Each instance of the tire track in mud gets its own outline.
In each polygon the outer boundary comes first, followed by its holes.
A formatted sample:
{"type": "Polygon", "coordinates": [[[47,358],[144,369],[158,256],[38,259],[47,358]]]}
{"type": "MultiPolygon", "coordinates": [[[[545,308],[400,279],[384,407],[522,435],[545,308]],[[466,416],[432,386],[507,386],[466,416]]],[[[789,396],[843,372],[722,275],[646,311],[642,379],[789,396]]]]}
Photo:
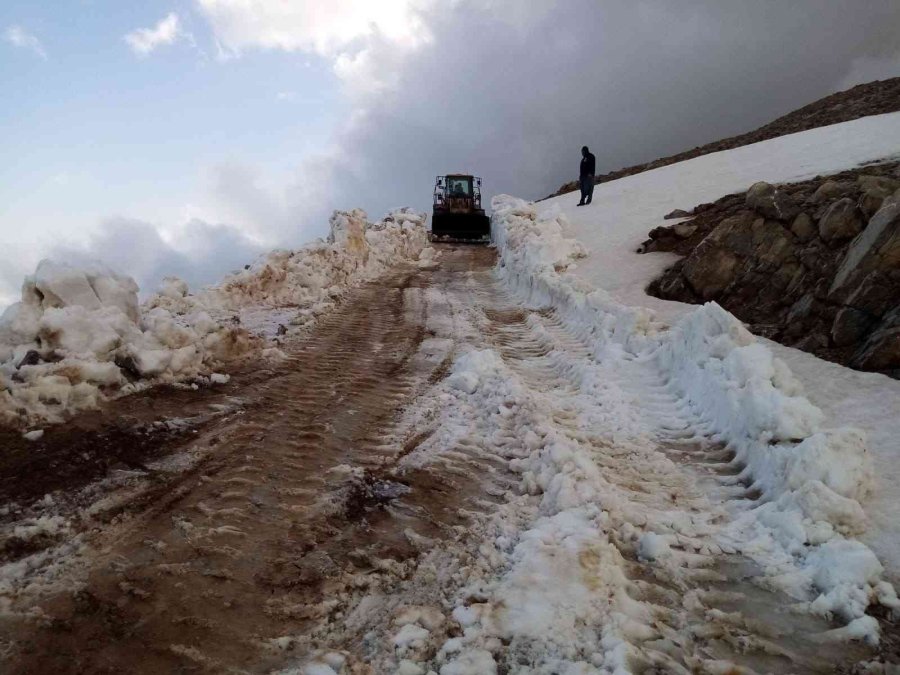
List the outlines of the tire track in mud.
{"type": "MultiPolygon", "coordinates": [[[[353,565],[351,550],[372,548],[366,556],[403,560],[418,552],[401,530],[379,538],[368,510],[392,501],[408,487],[382,480],[361,468],[371,457],[379,457],[391,435],[397,412],[439,366],[417,355],[424,335],[424,311],[420,289],[427,286],[427,272],[412,270],[361,288],[293,351],[284,367],[251,393],[253,398],[235,416],[205,430],[190,446],[202,449],[202,461],[118,502],[110,526],[93,537],[87,572],[65,591],[51,594],[29,608],[31,616],[4,617],[6,664],[15,672],[99,672],[262,671],[284,659],[279,643],[270,642],[286,633],[300,634],[311,610],[327,593],[328,583],[353,565]]],[[[430,537],[439,534],[440,523],[429,530],[430,537]]]]}
{"type": "MultiPolygon", "coordinates": [[[[678,460],[664,466],[629,464],[629,451],[584,428],[570,399],[584,395],[577,373],[593,361],[592,350],[551,311],[525,309],[502,289],[486,267],[475,267],[466,276],[434,281],[475,320],[469,339],[461,340],[461,348],[492,348],[533,391],[552,392],[555,402],[550,418],[571,440],[590,447],[612,488],[637,508],[662,514],[669,510],[689,525],[677,531],[678,565],[669,567],[640,558],[638,542],[610,531],[610,542],[620,553],[632,600],[645,604],[656,617],[649,635],[634,638],[631,665],[635,672],[833,672],[872,653],[861,647],[817,644],[808,638],[834,626],[816,618],[793,614],[785,606],[792,601],[755,586],[752,579],[758,572],[745,559],[720,551],[712,536],[728,515],[721,502],[756,499],[756,495],[741,484],[724,488],[719,481],[698,481],[698,474],[735,475],[740,471],[728,465],[729,455],[698,436],[680,414],[678,400],[637,363],[633,371],[608,373],[611,378],[629,378],[636,409],[654,419],[651,452],[678,460]]],[[[323,652],[343,653],[344,672],[394,672],[402,658],[412,658],[417,667],[440,669],[440,644],[463,633],[463,627],[446,617],[459,599],[460,585],[479,565],[479,528],[461,529],[444,546],[426,543],[429,554],[400,570],[377,570],[356,589],[342,586],[334,615],[322,619],[313,631],[323,652]],[[411,611],[430,618],[417,623],[428,628],[426,639],[409,647],[397,646],[397,631],[411,611]]],[[[467,510],[479,520],[486,519],[511,495],[522,496],[522,478],[508,469],[511,456],[500,448],[523,443],[516,419],[495,419],[497,427],[483,428],[477,425],[437,438],[441,430],[415,418],[404,444],[381,468],[381,476],[417,483],[417,475],[437,476],[445,484],[422,501],[417,490],[390,503],[394,521],[427,510],[446,526],[465,522],[454,519],[452,510],[467,510]]],[[[500,672],[517,672],[529,663],[529,655],[513,644],[494,653],[500,672]]],[[[487,601],[478,592],[464,603],[487,601]]]]}
{"type": "MultiPolygon", "coordinates": [[[[625,572],[632,584],[633,599],[649,602],[670,612],[652,638],[635,641],[640,652],[632,658],[632,668],[644,672],[706,672],[731,662],[738,668],[727,672],[819,673],[852,672],[856,663],[875,656],[875,652],[866,646],[824,642],[816,637],[837,626],[823,619],[789,610],[794,600],[765,589],[753,580],[762,573],[748,558],[721,550],[712,537],[719,524],[729,518],[728,509],[757,503],[761,493],[739,479],[743,467],[733,464],[733,452],[700,436],[681,410],[681,402],[647,363],[635,362],[623,372],[609,372],[610,378],[633,397],[633,405],[653,422],[656,450],[689,471],[679,476],[655,475],[645,467],[623,467],[620,462],[611,462],[604,478],[628,494],[628,499],[652,511],[664,508],[658,494],[671,493],[671,507],[687,514],[699,526],[694,534],[679,535],[675,549],[691,558],[685,569],[666,569],[640,558],[635,544],[610,537],[626,562],[625,572]],[[674,645],[663,639],[680,634],[674,645]]],[[[615,457],[615,449],[596,442],[565,408],[566,396],[577,395],[578,364],[593,360],[589,345],[570,332],[553,310],[525,311],[511,300],[485,309],[489,339],[515,373],[536,391],[553,390],[561,404],[551,418],[575,442],[594,446],[595,463],[605,466],[604,455],[615,457]]]]}
{"type": "MultiPolygon", "coordinates": [[[[714,549],[711,534],[727,514],[721,503],[757,497],[743,485],[723,486],[718,477],[737,473],[726,451],[696,436],[656,374],[640,364],[607,375],[634,398],[637,410],[655,419],[655,449],[673,461],[669,471],[629,464],[628,451],[580,424],[575,399],[584,396],[578,372],[596,364],[590,347],[552,311],[522,308],[492,275],[493,253],[486,248],[442,247],[441,266],[436,271],[409,271],[361,288],[296,347],[282,368],[244,394],[242,406],[198,434],[189,447],[201,449],[199,461],[181,469],[176,455],[153,485],[94,514],[109,525],[92,539],[91,567],[77,589],[44,597],[32,616],[0,619],[7,636],[5,663],[15,672],[264,672],[305,663],[318,654],[333,653],[346,674],[391,672],[399,657],[392,643],[398,612],[423,605],[447,614],[471,564],[477,566],[479,542],[469,527],[522,491],[521,476],[512,472],[503,449],[521,441],[516,419],[501,420],[495,428],[441,429],[440,398],[412,416],[413,400],[446,377],[455,354],[466,348],[493,348],[530,389],[555,394],[551,422],[575,442],[587,447],[614,491],[641,508],[657,512],[672,509],[694,525],[679,534],[675,549],[692,563],[672,569],[640,558],[636,542],[611,533],[610,540],[622,556],[631,598],[655,608],[654,634],[634,640],[636,672],[710,672],[702,665],[719,659],[764,672],[831,672],[865,654],[818,652],[803,637],[831,626],[784,612],[785,599],[754,586],[747,562],[714,549]]],[[[441,616],[427,645],[407,654],[422,663],[434,658],[441,641],[461,634],[462,626],[441,616]]],[[[517,654],[500,655],[501,672],[517,672],[517,654]]]]}

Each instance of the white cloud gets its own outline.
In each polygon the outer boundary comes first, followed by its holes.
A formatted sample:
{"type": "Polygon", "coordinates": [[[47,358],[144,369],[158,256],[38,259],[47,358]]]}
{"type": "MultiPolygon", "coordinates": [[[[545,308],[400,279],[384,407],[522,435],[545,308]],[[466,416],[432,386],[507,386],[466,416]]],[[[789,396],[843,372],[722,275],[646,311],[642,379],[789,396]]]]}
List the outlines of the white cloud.
{"type": "Polygon", "coordinates": [[[8,27],[4,34],[4,39],[10,44],[16,47],[29,50],[43,59],[47,60],[48,56],[41,42],[37,37],[18,25],[13,25],[8,27]]]}
{"type": "Polygon", "coordinates": [[[259,48],[314,52],[323,56],[335,56],[345,50],[357,39],[377,32],[396,42],[416,42],[422,27],[416,13],[413,0],[332,0],[325,2],[318,0],[295,0],[289,3],[282,0],[197,0],[200,9],[210,21],[219,43],[224,49],[238,52],[246,48],[259,48]]]}
{"type": "Polygon", "coordinates": [[[336,74],[351,93],[369,93],[382,90],[391,83],[390,72],[382,68],[376,70],[371,58],[370,51],[380,45],[389,45],[391,50],[401,54],[413,51],[430,41],[430,34],[421,13],[434,4],[434,0],[332,0],[325,2],[316,0],[197,0],[198,7],[212,27],[220,59],[226,59],[237,56],[245,49],[266,49],[315,54],[331,60],[336,74]]]}
{"type": "Polygon", "coordinates": [[[170,45],[182,38],[190,37],[182,29],[178,15],[172,12],[162,19],[152,28],[139,28],[125,35],[124,39],[134,53],[140,56],[146,56],[162,45],[170,45]]]}

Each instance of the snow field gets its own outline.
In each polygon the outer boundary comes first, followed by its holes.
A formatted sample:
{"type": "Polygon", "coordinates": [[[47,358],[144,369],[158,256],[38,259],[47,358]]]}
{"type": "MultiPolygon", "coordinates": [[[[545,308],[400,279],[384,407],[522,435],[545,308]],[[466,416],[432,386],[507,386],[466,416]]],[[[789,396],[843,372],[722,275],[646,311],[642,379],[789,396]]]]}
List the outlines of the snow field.
{"type": "Polygon", "coordinates": [[[427,247],[424,215],[401,208],[373,225],[360,210],[333,213],[328,241],[316,241],[296,251],[274,251],[243,271],[226,278],[221,284],[191,295],[182,279],[166,278],[159,292],[140,306],[136,282],[99,263],[80,269],[63,262],[44,260],[23,284],[22,298],[0,315],[0,424],[19,427],[59,422],[75,411],[92,408],[106,398],[128,394],[160,382],[198,381],[220,383],[228,380],[220,373],[212,372],[229,361],[258,351],[274,356],[252,333],[273,337],[282,320],[294,328],[309,326],[353,285],[380,275],[402,260],[421,260],[423,265],[431,264],[433,250],[427,247]]]}
{"type": "MultiPolygon", "coordinates": [[[[649,310],[621,305],[600,289],[594,289],[571,273],[585,251],[578,243],[565,239],[566,217],[555,209],[541,216],[533,205],[502,195],[493,199],[493,226],[500,259],[498,274],[528,306],[553,308],[569,330],[590,345],[592,359],[608,368],[614,366],[637,387],[636,405],[658,426],[646,430],[651,435],[723,445],[733,456],[729,463],[742,473],[720,479],[725,483],[749,482],[761,499],[733,503],[730,524],[715,536],[719,544],[746,555],[764,566],[766,584],[789,593],[811,612],[839,617],[872,641],[877,641],[877,622],[863,614],[868,603],[877,601],[892,608],[900,607],[892,587],[882,580],[882,567],[872,552],[852,536],[865,529],[866,519],[859,501],[872,487],[872,467],[863,432],[853,429],[824,430],[824,415],[803,396],[802,387],[783,362],[755,340],[736,319],[713,303],[694,309],[668,330],[649,310]],[[669,399],[668,414],[657,417],[653,397],[669,399]],[[635,383],[643,379],[654,384],[652,388],[635,383]]],[[[596,503],[603,505],[603,491],[598,491],[596,503]]]]}

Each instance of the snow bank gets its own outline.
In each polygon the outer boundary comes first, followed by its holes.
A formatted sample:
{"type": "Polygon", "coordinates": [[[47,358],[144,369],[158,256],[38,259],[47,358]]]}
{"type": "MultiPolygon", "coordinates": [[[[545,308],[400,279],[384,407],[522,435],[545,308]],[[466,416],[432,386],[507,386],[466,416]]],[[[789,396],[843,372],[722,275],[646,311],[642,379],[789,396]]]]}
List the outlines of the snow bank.
{"type": "MultiPolygon", "coordinates": [[[[333,308],[337,300],[353,286],[384,274],[402,260],[415,261],[427,250],[428,240],[425,224],[426,215],[405,208],[393,211],[381,221],[369,223],[365,211],[357,209],[347,212],[335,211],[330,220],[331,232],[326,240],[319,239],[296,250],[275,250],[263,256],[246,269],[228,276],[219,284],[192,295],[182,291],[186,287],[174,285],[177,280],[169,280],[162,292],[147,301],[148,306],[161,307],[180,313],[204,310],[222,319],[233,316],[237,312],[254,308],[289,308],[292,312],[283,318],[292,328],[309,326],[319,316],[333,308]]],[[[252,316],[247,322],[252,330],[254,322],[252,316]]]]}
{"type": "Polygon", "coordinates": [[[652,311],[625,306],[617,302],[603,289],[597,289],[573,275],[578,266],[578,260],[589,256],[588,250],[576,240],[563,236],[568,225],[567,217],[557,209],[546,211],[539,217],[533,205],[520,199],[500,194],[492,199],[492,236],[499,254],[498,273],[505,282],[535,306],[551,306],[569,316],[577,326],[579,332],[599,345],[619,344],[631,350],[639,350],[649,337],[666,327],[656,320],[652,311]],[[592,316],[592,322],[578,321],[583,316],[592,316]]]}
{"type": "MultiPolygon", "coordinates": [[[[652,229],[664,223],[663,215],[677,208],[685,209],[745,190],[756,181],[775,183],[798,181],[900,157],[900,113],[889,113],[823,127],[693,159],[595,186],[592,205],[577,207],[578,193],[566,194],[538,203],[539,210],[559,210],[566,215],[565,235],[578,239],[590,249],[590,256],[573,271],[574,276],[596,288],[601,288],[622,304],[652,308],[670,324],[695,307],[647,296],[644,288],[679,257],[670,253],[637,254],[637,250],[652,229]]],[[[900,415],[900,382],[886,377],[858,372],[816,359],[805,353],[778,345],[773,348],[805,385],[808,398],[826,412],[826,425],[857,425],[867,430],[867,448],[874,457],[878,481],[865,506],[872,523],[864,539],[873,545],[896,583],[900,583],[900,518],[896,517],[900,491],[900,415]]]]}
{"type": "MultiPolygon", "coordinates": [[[[850,428],[824,430],[824,413],[804,396],[803,387],[785,364],[755,338],[738,320],[713,302],[686,314],[661,340],[653,358],[709,436],[730,446],[736,452],[736,461],[746,467],[738,480],[750,479],[766,498],[785,504],[789,498],[816,527],[833,527],[842,532],[854,534],[865,530],[866,522],[859,501],[870,492],[874,478],[864,432],[850,428]]],[[[817,538],[808,532],[801,544],[817,538]]]]}
{"type": "Polygon", "coordinates": [[[865,530],[866,519],[859,501],[872,487],[873,475],[864,433],[854,429],[825,430],[823,413],[806,399],[801,386],[785,364],[721,307],[711,303],[687,313],[670,329],[656,319],[651,310],[623,305],[572,274],[585,250],[578,242],[565,238],[566,216],[554,209],[539,215],[533,205],[504,194],[493,199],[492,229],[499,254],[498,275],[529,305],[553,308],[569,329],[591,346],[594,358],[603,363],[640,364],[654,369],[666,388],[681,400],[682,415],[704,440],[723,444],[734,452],[733,464],[743,470],[732,482],[750,482],[763,496],[735,519],[728,543],[768,565],[771,583],[799,598],[813,594],[810,610],[837,614],[850,621],[860,618],[869,602],[877,600],[890,607],[899,607],[892,589],[880,582],[881,566],[865,545],[845,538],[865,530]],[[826,554],[830,547],[852,548],[858,555],[836,556],[826,554]]]}
{"type": "Polygon", "coordinates": [[[228,381],[211,371],[225,362],[262,346],[241,326],[237,310],[254,306],[262,316],[271,316],[273,307],[291,306],[293,326],[307,325],[334,306],[335,300],[354,285],[380,275],[401,260],[418,260],[427,246],[425,215],[402,208],[376,224],[368,223],[364,211],[335,212],[331,219],[331,233],[327,241],[318,240],[296,251],[273,251],[242,272],[227,277],[221,284],[191,295],[185,282],[176,278],[165,278],[159,291],[140,307],[136,282],[98,263],[79,268],[45,259],[23,284],[21,301],[9,307],[0,318],[0,424],[21,427],[40,421],[58,422],[68,413],[96,406],[104,398],[130,393],[152,384],[211,376],[214,382],[228,381]]]}
{"type": "Polygon", "coordinates": [[[172,381],[199,376],[221,362],[245,351],[249,343],[246,334],[233,328],[218,325],[202,310],[175,317],[163,308],[142,309],[137,302],[138,285],[129,277],[118,274],[98,263],[83,269],[45,259],[23,284],[21,301],[8,308],[0,318],[0,424],[25,425],[41,420],[59,422],[65,413],[95,406],[103,397],[135,391],[147,381],[172,381]]]}

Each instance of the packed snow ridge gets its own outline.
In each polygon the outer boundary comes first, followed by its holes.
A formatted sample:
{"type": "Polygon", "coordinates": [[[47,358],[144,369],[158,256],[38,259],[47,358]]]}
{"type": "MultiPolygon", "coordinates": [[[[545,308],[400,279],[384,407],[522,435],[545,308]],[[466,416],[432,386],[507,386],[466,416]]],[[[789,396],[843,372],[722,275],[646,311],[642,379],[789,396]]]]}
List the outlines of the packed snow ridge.
{"type": "MultiPolygon", "coordinates": [[[[540,214],[533,204],[505,195],[493,199],[493,234],[500,256],[497,273],[527,306],[553,309],[568,331],[590,346],[593,360],[626,379],[659,381],[659,388],[636,389],[638,396],[671,398],[677,407],[655,421],[657,436],[723,447],[739,474],[718,479],[733,486],[748,485],[760,498],[735,502],[729,525],[719,532],[717,542],[724,550],[738,551],[761,565],[768,584],[799,600],[801,608],[821,616],[838,617],[848,624],[841,636],[878,640],[877,621],[864,613],[870,602],[900,610],[893,587],[882,579],[883,567],[869,548],[854,538],[868,526],[861,503],[875,480],[864,432],[853,428],[825,429],[823,413],[805,398],[802,386],[792,373],[734,317],[713,302],[697,308],[667,327],[650,310],[622,305],[572,273],[587,252],[579,242],[562,236],[568,225],[558,208],[540,214]]],[[[570,498],[560,499],[558,478],[551,478],[569,458],[548,447],[537,447],[528,461],[541,489],[555,494],[553,513],[563,514],[571,504],[584,505],[584,495],[604,493],[588,488],[568,490],[570,498]],[[548,474],[543,465],[558,467],[548,474]]],[[[643,557],[652,559],[666,554],[665,540],[647,538],[639,542],[643,557]]],[[[485,368],[459,363],[457,370],[483,372],[485,368]]],[[[636,400],[637,406],[655,410],[651,402],[636,400]]]]}
{"type": "Polygon", "coordinates": [[[333,213],[330,236],[293,251],[278,250],[264,256],[244,270],[226,277],[219,285],[191,294],[182,279],[166,278],[159,292],[140,305],[136,281],[99,263],[79,268],[63,262],[43,260],[23,284],[21,300],[0,315],[0,425],[23,427],[48,422],[58,422],[74,411],[95,407],[101,400],[138,391],[157,383],[228,381],[225,375],[215,372],[231,361],[266,348],[269,343],[256,333],[257,324],[273,323],[272,315],[297,330],[313,323],[354,285],[381,275],[402,260],[417,260],[426,266],[434,251],[428,248],[424,214],[399,208],[377,223],[369,223],[363,210],[333,213]]]}

